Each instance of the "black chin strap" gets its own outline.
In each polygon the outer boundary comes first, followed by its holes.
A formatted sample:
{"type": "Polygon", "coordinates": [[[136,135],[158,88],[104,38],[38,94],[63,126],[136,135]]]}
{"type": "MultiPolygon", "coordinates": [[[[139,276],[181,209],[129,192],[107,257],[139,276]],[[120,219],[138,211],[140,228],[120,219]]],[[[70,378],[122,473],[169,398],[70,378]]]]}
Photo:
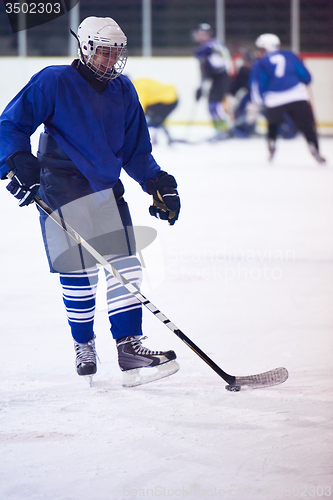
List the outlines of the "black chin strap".
{"type": "Polygon", "coordinates": [[[78,42],[78,46],[81,56],[81,61],[84,63],[82,64],[86,64],[85,61],[84,55],[81,47],[80,42],[76,33],[71,29],[70,28],[70,32],[74,37],[77,41],[78,42]]]}

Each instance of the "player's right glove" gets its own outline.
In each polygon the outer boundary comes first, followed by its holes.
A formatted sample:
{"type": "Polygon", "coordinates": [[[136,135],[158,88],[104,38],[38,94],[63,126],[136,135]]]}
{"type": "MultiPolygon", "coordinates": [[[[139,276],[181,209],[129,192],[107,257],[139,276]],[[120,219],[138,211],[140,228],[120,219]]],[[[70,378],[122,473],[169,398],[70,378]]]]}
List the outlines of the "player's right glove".
{"type": "Polygon", "coordinates": [[[13,175],[11,178],[11,182],[5,187],[15,198],[19,199],[19,206],[26,206],[33,202],[40,185],[40,165],[36,157],[27,151],[17,151],[7,158],[5,163],[9,168],[13,175]]]}
{"type": "Polygon", "coordinates": [[[196,90],[195,97],[196,101],[199,101],[202,95],[202,88],[200,87],[196,90]]]}
{"type": "Polygon", "coordinates": [[[173,176],[164,171],[160,171],[155,180],[149,179],[146,186],[149,194],[153,195],[153,205],[148,209],[151,215],[164,220],[168,220],[170,225],[174,225],[174,224],[178,218],[180,210],[180,199],[177,189],[177,182],[173,176]]]}

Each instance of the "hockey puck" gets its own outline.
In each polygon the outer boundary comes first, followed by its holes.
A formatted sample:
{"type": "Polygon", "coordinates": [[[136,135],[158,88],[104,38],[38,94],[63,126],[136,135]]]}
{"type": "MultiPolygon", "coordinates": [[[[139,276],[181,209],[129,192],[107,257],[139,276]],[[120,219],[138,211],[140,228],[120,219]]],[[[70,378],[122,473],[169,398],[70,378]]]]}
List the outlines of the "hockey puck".
{"type": "Polygon", "coordinates": [[[225,389],[231,392],[239,392],[241,390],[241,386],[239,385],[227,385],[226,384],[225,389]]]}

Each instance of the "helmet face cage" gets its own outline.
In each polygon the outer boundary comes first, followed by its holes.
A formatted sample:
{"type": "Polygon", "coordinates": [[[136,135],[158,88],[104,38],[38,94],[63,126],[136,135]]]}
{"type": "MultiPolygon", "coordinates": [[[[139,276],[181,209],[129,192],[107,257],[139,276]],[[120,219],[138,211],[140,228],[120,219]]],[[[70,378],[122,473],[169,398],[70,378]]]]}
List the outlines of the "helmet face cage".
{"type": "Polygon", "coordinates": [[[109,81],[118,77],[122,73],[127,61],[127,47],[120,47],[113,45],[95,45],[95,47],[87,57],[86,55],[85,62],[86,66],[94,73],[96,78],[101,81],[109,81]]]}
{"type": "Polygon", "coordinates": [[[106,82],[116,78],[121,74],[125,66],[127,59],[127,38],[118,25],[112,18],[103,18],[91,17],[84,20],[79,27],[77,38],[79,43],[78,54],[80,59],[95,75],[98,80],[106,82]]]}

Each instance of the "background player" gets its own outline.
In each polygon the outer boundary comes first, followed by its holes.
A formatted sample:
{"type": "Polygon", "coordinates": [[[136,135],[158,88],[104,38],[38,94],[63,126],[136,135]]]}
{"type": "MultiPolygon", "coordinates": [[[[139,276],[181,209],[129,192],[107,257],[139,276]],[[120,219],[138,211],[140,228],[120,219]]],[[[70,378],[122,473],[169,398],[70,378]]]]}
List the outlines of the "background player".
{"type": "Polygon", "coordinates": [[[135,87],[141,104],[145,114],[149,130],[150,130],[152,143],[157,145],[157,133],[158,129],[162,129],[167,136],[168,144],[173,143],[170,134],[165,125],[165,121],[166,119],[178,105],[178,95],[175,85],[167,84],[148,78],[140,78],[133,81],[135,87]]]}
{"type": "Polygon", "coordinates": [[[268,140],[269,156],[271,161],[275,153],[277,133],[279,126],[283,120],[286,113],[291,118],[297,127],[304,135],[309,145],[310,152],[319,163],[325,163],[325,159],[320,155],[315,122],[306,86],[311,82],[311,76],[299,57],[289,50],[280,50],[280,39],[274,34],[266,33],[258,37],[255,44],[259,51],[259,58],[253,65],[250,77],[250,83],[252,100],[258,104],[263,104],[266,109],[266,115],[268,122],[268,140]]]}
{"type": "Polygon", "coordinates": [[[227,136],[225,133],[228,127],[228,116],[223,107],[223,99],[228,91],[229,85],[229,79],[228,70],[230,63],[230,54],[228,49],[219,41],[212,36],[212,30],[210,24],[202,23],[197,26],[192,33],[193,39],[199,44],[194,53],[200,64],[201,78],[201,84],[196,93],[196,100],[200,99],[202,95],[204,82],[209,80],[210,86],[208,96],[208,105],[210,114],[217,133],[215,139],[223,139],[227,136]]]}

